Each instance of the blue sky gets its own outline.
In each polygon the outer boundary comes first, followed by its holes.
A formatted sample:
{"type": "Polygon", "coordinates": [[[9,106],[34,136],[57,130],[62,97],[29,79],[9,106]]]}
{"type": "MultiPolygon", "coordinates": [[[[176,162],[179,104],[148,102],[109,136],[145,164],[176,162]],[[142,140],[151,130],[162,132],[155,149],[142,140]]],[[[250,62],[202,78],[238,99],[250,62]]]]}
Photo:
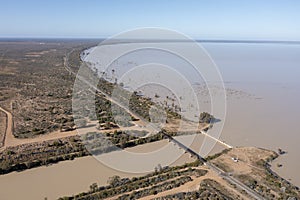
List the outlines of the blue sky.
{"type": "Polygon", "coordinates": [[[171,29],[184,33],[196,39],[257,39],[280,40],[300,40],[300,0],[294,0],[212,0],[147,0],[64,0],[0,0],[0,37],[76,37],[80,38],[89,37],[106,37],[127,30],[142,27],[159,27],[171,29]]]}

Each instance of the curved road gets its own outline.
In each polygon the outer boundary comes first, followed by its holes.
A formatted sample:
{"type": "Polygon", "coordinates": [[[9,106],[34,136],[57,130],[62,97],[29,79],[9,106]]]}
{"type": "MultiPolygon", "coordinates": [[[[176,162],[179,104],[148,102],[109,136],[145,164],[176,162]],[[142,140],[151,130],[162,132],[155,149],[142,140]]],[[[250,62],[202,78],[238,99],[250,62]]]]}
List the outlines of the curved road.
{"type": "Polygon", "coordinates": [[[8,147],[9,141],[14,139],[13,130],[13,119],[12,114],[1,107],[0,106],[0,111],[4,112],[6,115],[7,116],[6,121],[6,128],[3,140],[4,140],[3,145],[2,149],[3,147],[4,149],[7,145],[8,147]]]}
{"type": "Polygon", "coordinates": [[[140,130],[142,131],[147,129],[140,127],[136,126],[126,127],[122,127],[113,129],[105,130],[97,130],[96,128],[97,122],[92,122],[88,125],[92,125],[84,128],[81,128],[82,131],[78,131],[76,130],[63,132],[59,131],[52,132],[44,135],[40,135],[36,137],[32,138],[26,138],[22,139],[16,138],[13,134],[13,117],[11,113],[4,109],[0,107],[0,111],[1,111],[5,113],[7,117],[6,124],[6,129],[3,140],[4,140],[3,147],[0,148],[0,151],[4,150],[7,147],[38,142],[41,142],[49,140],[58,139],[71,136],[78,135],[83,134],[81,133],[92,132],[97,131],[103,133],[111,132],[115,130],[140,130]]]}
{"type": "MultiPolygon", "coordinates": [[[[31,139],[18,139],[14,137],[13,132],[13,118],[11,113],[0,107],[0,111],[4,112],[7,116],[6,131],[4,137],[4,145],[1,150],[9,146],[13,146],[21,144],[47,140],[47,138],[50,139],[66,137],[70,134],[70,135],[74,135],[75,131],[67,132],[58,134],[52,133],[39,137],[31,139]]],[[[189,147],[187,147],[180,143],[172,137],[168,136],[172,141],[184,148],[190,153],[197,156],[197,158],[204,162],[204,164],[210,168],[222,177],[228,181],[236,185],[240,188],[244,190],[250,195],[256,199],[264,199],[254,191],[236,179],[228,175],[214,165],[212,163],[208,162],[197,153],[193,152],[189,147]]],[[[124,109],[129,113],[135,117],[140,119],[141,121],[145,121],[141,117],[134,113],[117,101],[113,99],[107,94],[103,91],[99,90],[99,88],[96,88],[86,81],[83,77],[77,76],[77,78],[81,79],[93,88],[94,90],[99,92],[105,96],[109,100],[124,109]]],[[[201,131],[202,134],[209,137],[219,143],[229,148],[233,147],[220,140],[211,136],[205,132],[201,131]]],[[[76,76],[76,75],[68,66],[68,59],[70,52],[66,55],[64,62],[65,67],[68,71],[76,76]]],[[[146,127],[152,131],[157,131],[157,127],[149,127],[150,126],[146,127]]]]}
{"type": "MultiPolygon", "coordinates": [[[[34,138],[26,139],[18,139],[14,137],[13,132],[13,118],[11,113],[4,109],[0,107],[0,110],[4,112],[7,116],[7,122],[6,131],[4,137],[4,143],[2,149],[6,147],[29,143],[37,142],[54,139],[58,139],[64,137],[73,136],[71,135],[76,135],[77,131],[61,132],[58,131],[44,135],[39,136],[34,138]]],[[[85,82],[89,85],[95,90],[99,92],[103,95],[104,95],[106,99],[116,104],[122,108],[134,117],[141,120],[145,124],[147,124],[146,120],[145,120],[140,116],[138,114],[134,113],[125,106],[120,103],[112,98],[107,94],[103,91],[98,88],[96,88],[86,81],[83,77],[79,76],[76,77],[78,78],[85,82]]],[[[78,75],[70,69],[68,59],[69,59],[69,55],[75,50],[73,48],[73,50],[66,54],[65,58],[64,59],[64,65],[65,69],[75,76],[78,75]]],[[[212,139],[228,148],[232,148],[232,146],[212,136],[201,130],[201,133],[206,136],[212,139]]],[[[158,132],[161,130],[157,127],[156,127],[149,125],[151,126],[147,126],[144,128],[148,129],[149,133],[158,132]]],[[[205,129],[206,127],[202,128],[205,129]]]]}

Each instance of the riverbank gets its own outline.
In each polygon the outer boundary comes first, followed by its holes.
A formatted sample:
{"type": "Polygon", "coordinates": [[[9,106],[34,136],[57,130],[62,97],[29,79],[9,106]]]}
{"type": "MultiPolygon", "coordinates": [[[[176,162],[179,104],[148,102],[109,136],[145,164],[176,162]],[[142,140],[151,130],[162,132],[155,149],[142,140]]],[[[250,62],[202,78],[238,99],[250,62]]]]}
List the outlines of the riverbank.
{"type": "MultiPolygon", "coordinates": [[[[80,192],[87,191],[92,183],[96,183],[99,185],[106,185],[108,178],[115,175],[119,175],[121,177],[134,177],[143,175],[146,173],[125,173],[109,167],[97,160],[91,156],[85,156],[87,157],[77,158],[71,161],[65,161],[55,164],[26,170],[19,172],[12,172],[12,173],[0,176],[0,196],[6,199],[20,199],[22,198],[35,200],[42,199],[46,197],[49,199],[57,199],[58,197],[75,194],[80,192]],[[18,193],[14,192],[15,187],[19,188],[18,193]]],[[[194,158],[191,158],[189,154],[185,153],[176,146],[166,140],[162,140],[155,142],[146,144],[126,149],[126,151],[145,155],[143,160],[137,160],[135,165],[141,165],[141,163],[147,163],[147,154],[164,148],[168,149],[166,155],[170,155],[174,158],[179,157],[169,166],[175,166],[194,161],[194,158]]],[[[191,147],[195,150],[199,150],[204,139],[203,135],[197,135],[191,147]]],[[[157,157],[156,161],[153,165],[163,164],[167,157],[161,156],[163,157],[157,157]]],[[[217,145],[213,150],[210,155],[214,154],[222,150],[223,147],[217,145]]],[[[185,136],[181,136],[177,139],[183,142],[188,140],[185,136]]],[[[117,159],[119,157],[112,157],[109,152],[106,156],[117,159]]]]}
{"type": "MultiPolygon", "coordinates": [[[[56,164],[40,167],[19,172],[15,172],[0,176],[0,196],[6,199],[20,199],[22,198],[35,200],[42,199],[46,197],[49,199],[56,199],[63,196],[70,196],[81,192],[88,191],[91,184],[96,183],[100,186],[107,184],[107,180],[111,177],[117,175],[123,178],[129,178],[142,176],[148,173],[128,173],[106,166],[103,160],[98,160],[91,156],[87,156],[68,161],[60,162],[56,164]],[[14,189],[15,187],[19,188],[19,192],[15,194],[14,189]]],[[[176,146],[166,140],[159,141],[125,149],[124,151],[144,155],[144,160],[137,160],[134,164],[142,167],[142,163],[147,163],[147,155],[154,151],[162,151],[162,149],[168,149],[165,155],[179,156],[177,160],[168,166],[178,166],[188,162],[193,162],[195,158],[191,158],[189,154],[185,153],[176,146]],[[173,155],[175,151],[177,155],[173,155]]],[[[201,151],[201,148],[204,141],[209,142],[203,135],[199,134],[193,140],[191,147],[194,151],[201,151]]],[[[224,150],[224,146],[218,145],[208,154],[212,156],[224,150]]],[[[167,160],[166,156],[158,156],[154,165],[162,164],[164,167],[164,161],[167,160]]],[[[185,144],[191,136],[180,136],[175,138],[185,144]]],[[[118,159],[120,158],[112,153],[104,154],[112,159],[118,159]]],[[[244,155],[233,154],[238,156],[241,162],[247,160],[244,155]]],[[[230,156],[225,163],[234,164],[230,156]]],[[[258,153],[253,153],[253,156],[258,156],[258,153]]],[[[271,152],[269,150],[265,152],[271,152]]],[[[164,155],[162,152],[160,155],[164,155]]]]}
{"type": "Polygon", "coordinates": [[[188,196],[195,196],[202,197],[214,195],[215,198],[252,199],[251,197],[258,199],[279,199],[300,198],[300,190],[285,180],[277,176],[269,167],[270,162],[277,158],[278,154],[272,151],[264,149],[251,147],[238,147],[240,148],[227,149],[218,154],[210,157],[210,161],[205,165],[201,162],[194,162],[187,165],[177,165],[177,167],[162,168],[154,173],[150,173],[145,176],[138,178],[115,178],[105,186],[98,186],[94,184],[89,190],[81,193],[63,198],[71,200],[78,197],[83,198],[91,198],[95,197],[114,199],[118,197],[139,198],[143,199],[164,198],[165,196],[182,198],[184,197],[190,199],[188,196]],[[210,167],[212,163],[223,171],[216,171],[210,167]],[[229,180],[236,180],[234,184],[229,180]],[[255,192],[250,195],[248,191],[255,192]],[[246,187],[241,187],[242,184],[246,187]]]}
{"type": "MultiPolygon", "coordinates": [[[[297,170],[300,168],[299,155],[299,147],[298,143],[299,139],[297,118],[300,119],[300,111],[299,106],[296,106],[300,100],[299,73],[299,69],[298,65],[299,61],[300,45],[272,44],[243,44],[205,43],[203,45],[217,65],[222,75],[226,87],[227,99],[227,112],[225,122],[220,138],[233,146],[250,146],[261,147],[275,151],[279,148],[285,149],[288,153],[277,160],[272,164],[272,169],[281,176],[290,181],[294,184],[300,186],[300,175],[297,170]],[[283,166],[277,168],[277,163],[283,166]]],[[[182,63],[172,60],[166,60],[164,56],[154,56],[146,53],[134,54],[119,59],[117,63],[108,68],[108,76],[112,75],[110,72],[113,68],[117,77],[121,76],[124,72],[128,71],[132,68],[151,60],[160,61],[168,66],[183,67],[182,63]]],[[[195,85],[194,89],[199,97],[201,106],[204,110],[209,112],[210,106],[210,95],[203,85],[195,85]]],[[[149,95],[153,100],[162,101],[167,100],[172,105],[173,97],[161,89],[162,94],[158,94],[160,90],[156,88],[155,92],[148,88],[141,88],[142,94],[149,95]],[[166,94],[171,98],[166,100],[166,94]]],[[[103,69],[101,65],[98,70],[103,69]]]]}

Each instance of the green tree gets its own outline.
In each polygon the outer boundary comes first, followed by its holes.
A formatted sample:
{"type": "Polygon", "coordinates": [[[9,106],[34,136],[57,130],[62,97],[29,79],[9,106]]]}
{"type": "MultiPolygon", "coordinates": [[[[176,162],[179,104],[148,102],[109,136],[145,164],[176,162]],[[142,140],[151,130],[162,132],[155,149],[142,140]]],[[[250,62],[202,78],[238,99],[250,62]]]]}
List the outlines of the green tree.
{"type": "Polygon", "coordinates": [[[97,191],[98,187],[97,183],[94,183],[90,185],[90,191],[93,193],[97,191]]]}
{"type": "Polygon", "coordinates": [[[200,115],[200,117],[199,121],[202,123],[212,123],[214,119],[214,117],[210,114],[206,112],[202,112],[200,115]]]}
{"type": "Polygon", "coordinates": [[[117,186],[120,181],[121,180],[119,176],[113,176],[108,179],[108,184],[112,186],[117,186]]]}

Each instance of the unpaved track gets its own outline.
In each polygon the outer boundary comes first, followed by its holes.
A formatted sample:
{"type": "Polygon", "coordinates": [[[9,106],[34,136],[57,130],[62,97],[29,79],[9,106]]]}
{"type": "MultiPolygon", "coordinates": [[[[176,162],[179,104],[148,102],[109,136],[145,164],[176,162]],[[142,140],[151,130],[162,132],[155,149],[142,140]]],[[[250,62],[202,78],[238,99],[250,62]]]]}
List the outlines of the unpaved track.
{"type": "Polygon", "coordinates": [[[57,131],[55,132],[33,138],[24,139],[20,139],[16,138],[13,134],[13,117],[11,113],[4,109],[5,108],[0,107],[0,111],[4,112],[5,113],[7,117],[6,124],[6,129],[4,137],[4,144],[2,148],[0,150],[2,150],[6,148],[6,147],[15,146],[23,144],[31,143],[35,142],[39,142],[47,140],[57,139],[59,138],[71,136],[76,134],[76,131],[62,132],[57,131]]]}
{"type": "MultiPolygon", "coordinates": [[[[84,131],[78,131],[74,130],[74,131],[63,132],[57,131],[47,134],[38,136],[33,138],[21,139],[16,138],[13,134],[13,117],[11,113],[4,109],[0,107],[0,110],[4,112],[7,116],[7,123],[6,130],[4,138],[4,144],[0,151],[8,147],[37,142],[41,142],[49,140],[57,139],[65,137],[73,136],[79,133],[83,133],[84,131]]],[[[96,87],[96,90],[104,95],[106,99],[116,104],[122,108],[131,115],[140,120],[133,123],[138,126],[126,128],[113,129],[100,131],[93,128],[92,132],[93,131],[102,132],[110,132],[116,130],[144,130],[148,131],[150,135],[154,133],[159,132],[159,128],[152,126],[144,126],[148,123],[144,119],[121,104],[113,99],[103,91],[96,87]]],[[[201,131],[201,133],[213,139],[217,142],[223,145],[228,148],[233,148],[230,145],[223,142],[218,139],[213,137],[202,131],[207,127],[203,127],[198,130],[190,130],[193,131],[201,131]]],[[[74,52],[74,49],[68,53],[65,57],[64,62],[64,68],[72,74],[76,76],[75,72],[72,71],[68,65],[68,61],[70,53],[74,52]]],[[[85,131],[92,131],[87,128],[85,131]]]]}
{"type": "Polygon", "coordinates": [[[249,199],[249,197],[244,194],[243,194],[236,189],[235,189],[227,182],[223,179],[216,173],[212,170],[205,166],[202,166],[197,168],[202,169],[209,171],[208,172],[206,175],[198,177],[192,177],[194,181],[188,182],[185,184],[175,188],[171,190],[167,190],[163,192],[159,193],[155,195],[152,195],[141,198],[143,200],[150,200],[156,198],[174,194],[182,192],[190,192],[199,190],[200,186],[200,183],[205,179],[209,179],[214,180],[219,183],[226,189],[230,192],[238,196],[238,195],[242,197],[244,199],[249,199]]]}
{"type": "Polygon", "coordinates": [[[139,126],[125,127],[124,127],[106,130],[97,130],[96,127],[97,123],[95,122],[90,123],[91,126],[86,128],[82,128],[77,130],[69,131],[65,132],[57,131],[42,135],[32,138],[26,138],[22,139],[16,138],[13,134],[13,118],[11,113],[4,109],[0,107],[0,111],[4,112],[6,114],[7,118],[6,129],[4,137],[4,143],[3,147],[0,148],[0,151],[6,149],[4,148],[14,146],[31,143],[40,142],[56,139],[58,139],[66,137],[78,135],[89,132],[94,132],[94,131],[102,133],[112,132],[116,130],[122,130],[120,131],[131,130],[136,130],[143,131],[148,129],[140,127],[139,126]]]}
{"type": "Polygon", "coordinates": [[[1,107],[0,106],[0,111],[4,112],[6,115],[7,116],[6,121],[6,128],[4,138],[4,143],[2,148],[4,148],[8,145],[8,141],[12,140],[13,138],[14,140],[13,131],[13,121],[12,114],[1,107]]]}

